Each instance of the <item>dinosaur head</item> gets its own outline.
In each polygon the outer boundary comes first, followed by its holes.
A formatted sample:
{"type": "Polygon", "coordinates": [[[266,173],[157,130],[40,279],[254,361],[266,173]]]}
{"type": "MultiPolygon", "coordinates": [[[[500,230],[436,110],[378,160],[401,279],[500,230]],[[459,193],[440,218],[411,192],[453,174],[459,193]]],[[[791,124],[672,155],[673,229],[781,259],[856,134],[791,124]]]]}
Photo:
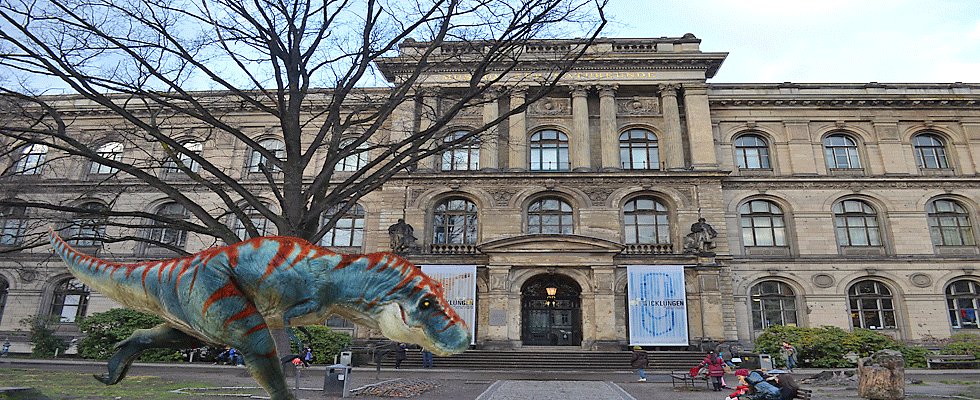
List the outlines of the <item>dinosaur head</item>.
{"type": "MultiPolygon", "coordinates": [[[[437,355],[446,355],[462,352],[471,344],[471,337],[467,325],[457,315],[444,299],[441,290],[423,290],[418,294],[379,305],[379,312],[376,319],[383,334],[393,340],[417,344],[437,355]]],[[[432,282],[434,288],[438,289],[438,282],[432,282]]],[[[423,275],[426,281],[432,280],[423,275]]]]}

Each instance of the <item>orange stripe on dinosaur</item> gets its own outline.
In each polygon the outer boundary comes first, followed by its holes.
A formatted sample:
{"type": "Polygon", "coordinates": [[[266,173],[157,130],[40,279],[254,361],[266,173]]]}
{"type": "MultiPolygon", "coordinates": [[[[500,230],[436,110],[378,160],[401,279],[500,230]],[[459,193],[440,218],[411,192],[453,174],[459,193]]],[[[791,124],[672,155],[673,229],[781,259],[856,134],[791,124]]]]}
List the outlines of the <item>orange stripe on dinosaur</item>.
{"type": "Polygon", "coordinates": [[[209,307],[215,302],[222,299],[230,297],[243,297],[243,295],[235,284],[233,280],[229,280],[227,284],[213,292],[211,296],[207,299],[202,308],[202,315],[206,314],[209,307]]]}

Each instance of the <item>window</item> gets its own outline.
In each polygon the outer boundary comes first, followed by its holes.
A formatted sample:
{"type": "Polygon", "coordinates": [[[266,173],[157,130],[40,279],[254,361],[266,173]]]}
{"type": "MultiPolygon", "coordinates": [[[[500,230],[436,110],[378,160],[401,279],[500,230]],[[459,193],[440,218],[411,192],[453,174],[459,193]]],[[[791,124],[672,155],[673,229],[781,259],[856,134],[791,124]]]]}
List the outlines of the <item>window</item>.
{"type": "Polygon", "coordinates": [[[856,328],[873,329],[897,329],[892,296],[888,288],[880,282],[872,280],[863,280],[852,285],[848,292],[849,310],[851,314],[852,326],[856,328]]]}
{"type": "MultiPolygon", "coordinates": [[[[156,246],[163,245],[182,249],[186,245],[187,231],[174,226],[170,223],[157,220],[152,221],[153,227],[150,231],[149,240],[160,243],[151,243],[150,246],[156,246]]],[[[171,202],[163,205],[158,208],[155,213],[156,215],[173,220],[183,220],[187,218],[188,214],[187,210],[182,206],[176,203],[171,202]]]]}
{"type": "Polygon", "coordinates": [[[84,204],[80,207],[81,211],[74,213],[69,230],[69,242],[74,245],[79,246],[101,246],[102,240],[105,236],[105,226],[107,222],[107,218],[106,214],[110,209],[106,206],[97,202],[89,202],[84,204]]]}
{"type": "Polygon", "coordinates": [[[771,169],[769,157],[768,144],[761,136],[753,134],[749,134],[738,137],[734,142],[737,167],[740,169],[771,169]]]}
{"type": "Polygon", "coordinates": [[[20,158],[15,166],[14,171],[16,174],[27,175],[39,175],[41,172],[41,168],[44,162],[48,147],[42,144],[32,144],[23,148],[20,158]]]}
{"type": "Polygon", "coordinates": [[[769,280],[761,282],[753,287],[750,292],[751,296],[751,306],[753,329],[759,331],[764,330],[773,325],[790,326],[798,326],[797,309],[795,293],[789,285],[782,282],[769,280]]]}
{"type": "Polygon", "coordinates": [[[769,200],[752,200],[740,206],[741,230],[744,245],[749,247],[756,246],[762,247],[787,246],[784,217],[783,212],[779,206],[769,200]]]}
{"type": "Polygon", "coordinates": [[[927,204],[927,209],[930,232],[933,244],[937,246],[975,246],[975,241],[968,211],[956,201],[940,199],[927,204]]]}
{"type": "Polygon", "coordinates": [[[653,197],[643,197],[627,201],[624,206],[625,244],[670,244],[670,228],[668,208],[662,203],[653,197]]]}
{"type": "Polygon", "coordinates": [[[18,245],[26,232],[27,222],[26,213],[27,215],[26,207],[8,206],[0,206],[0,246],[13,246],[18,245]]]}
{"type": "Polygon", "coordinates": [[[857,145],[850,137],[838,134],[829,136],[824,139],[824,144],[828,166],[830,169],[860,169],[861,165],[857,145]]]}
{"type": "MultiPolygon", "coordinates": [[[[188,170],[194,173],[199,172],[200,164],[191,157],[191,155],[178,151],[176,155],[178,161],[188,170]]],[[[195,141],[182,142],[182,146],[188,151],[197,155],[201,154],[203,150],[203,143],[195,141]]],[[[171,160],[166,163],[166,172],[172,174],[183,173],[184,171],[177,163],[171,160]]]]}
{"type": "MultiPolygon", "coordinates": [[[[320,245],[330,247],[361,247],[363,243],[365,215],[365,211],[360,205],[354,204],[335,224],[320,240],[320,245]]],[[[333,207],[324,213],[322,224],[325,223],[335,215],[346,204],[340,204],[333,207]]]]}
{"type": "MultiPolygon", "coordinates": [[[[362,143],[355,148],[347,150],[351,153],[337,162],[334,167],[334,170],[340,172],[352,172],[357,171],[365,167],[368,160],[367,153],[368,143],[362,143]]],[[[346,139],[341,144],[341,149],[344,149],[349,146],[354,142],[354,139],[346,139]]]]}
{"type": "MultiPolygon", "coordinates": [[[[273,173],[281,171],[275,163],[268,160],[266,158],[260,151],[253,149],[249,161],[248,172],[253,173],[262,173],[261,166],[264,166],[268,172],[273,173]]],[[[275,157],[281,160],[284,155],[284,143],[277,139],[266,139],[258,142],[259,145],[270,152],[272,152],[275,157]]]]}
{"type": "MultiPolygon", "coordinates": [[[[121,161],[124,147],[122,143],[118,142],[109,142],[99,147],[95,153],[100,157],[109,160],[118,162],[121,161]]],[[[93,161],[90,168],[90,174],[112,174],[116,172],[116,168],[93,161]]]]}
{"type": "Polygon", "coordinates": [[[80,317],[84,317],[89,299],[89,288],[80,281],[74,278],[68,278],[61,281],[54,290],[52,306],[50,315],[54,317],[59,317],[61,323],[73,323],[80,317]]]}
{"type": "MultiPolygon", "coordinates": [[[[458,144],[454,145],[450,149],[443,153],[442,158],[441,171],[470,171],[479,169],[480,147],[480,143],[476,137],[458,144]]],[[[456,131],[444,138],[444,141],[448,143],[458,141],[470,133],[466,131],[456,131]]]]}
{"type": "Polygon", "coordinates": [[[953,328],[978,328],[978,310],[980,310],[980,284],[971,280],[958,280],[947,286],[946,295],[950,319],[953,328]]]}
{"type": "Polygon", "coordinates": [[[570,167],[568,143],[568,139],[565,134],[556,130],[543,130],[532,135],[530,139],[530,171],[568,171],[570,167]]]}
{"type": "Polygon", "coordinates": [[[573,212],[571,207],[568,203],[561,199],[552,197],[548,197],[537,200],[530,204],[527,212],[528,216],[528,234],[569,234],[573,233],[573,212]]]}
{"type": "Polygon", "coordinates": [[[442,201],[436,207],[433,214],[433,244],[477,244],[478,226],[478,216],[476,204],[464,198],[457,197],[442,201]]]}
{"type": "Polygon", "coordinates": [[[833,208],[838,241],[839,246],[882,246],[877,215],[874,209],[866,202],[859,200],[845,200],[835,204],[833,208]]]}
{"type": "Polygon", "coordinates": [[[623,168],[632,170],[639,169],[659,169],[660,166],[657,137],[651,132],[643,129],[632,129],[623,133],[620,137],[620,155],[623,168]]]}
{"type": "MultiPolygon", "coordinates": [[[[243,210],[243,212],[249,219],[257,230],[258,237],[274,235],[277,233],[276,227],[256,209],[252,207],[248,207],[243,210]]],[[[253,237],[249,235],[245,224],[239,218],[234,218],[234,229],[237,236],[243,240],[253,237]]]]}
{"type": "Polygon", "coordinates": [[[948,169],[949,167],[945,150],[944,145],[937,135],[931,134],[922,134],[916,136],[913,140],[913,145],[917,158],[919,169],[948,169]]]}

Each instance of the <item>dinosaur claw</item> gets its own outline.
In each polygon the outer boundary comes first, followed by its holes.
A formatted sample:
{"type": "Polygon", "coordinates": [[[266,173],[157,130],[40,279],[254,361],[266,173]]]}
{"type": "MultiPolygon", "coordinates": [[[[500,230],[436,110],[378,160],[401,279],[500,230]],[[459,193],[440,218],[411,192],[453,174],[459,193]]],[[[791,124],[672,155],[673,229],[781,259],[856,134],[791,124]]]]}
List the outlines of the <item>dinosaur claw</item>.
{"type": "Polygon", "coordinates": [[[99,381],[107,385],[111,385],[113,383],[111,383],[109,378],[109,374],[93,374],[93,377],[99,381]]]}

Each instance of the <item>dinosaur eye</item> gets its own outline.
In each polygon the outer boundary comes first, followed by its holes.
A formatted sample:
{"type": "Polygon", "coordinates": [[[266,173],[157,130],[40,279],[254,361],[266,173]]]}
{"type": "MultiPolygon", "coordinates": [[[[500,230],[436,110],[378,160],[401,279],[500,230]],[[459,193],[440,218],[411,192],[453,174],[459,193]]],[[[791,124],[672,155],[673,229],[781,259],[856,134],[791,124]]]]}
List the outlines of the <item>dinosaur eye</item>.
{"type": "Polygon", "coordinates": [[[421,299],[417,307],[421,310],[427,310],[433,307],[435,303],[431,298],[427,297],[421,299]]]}

